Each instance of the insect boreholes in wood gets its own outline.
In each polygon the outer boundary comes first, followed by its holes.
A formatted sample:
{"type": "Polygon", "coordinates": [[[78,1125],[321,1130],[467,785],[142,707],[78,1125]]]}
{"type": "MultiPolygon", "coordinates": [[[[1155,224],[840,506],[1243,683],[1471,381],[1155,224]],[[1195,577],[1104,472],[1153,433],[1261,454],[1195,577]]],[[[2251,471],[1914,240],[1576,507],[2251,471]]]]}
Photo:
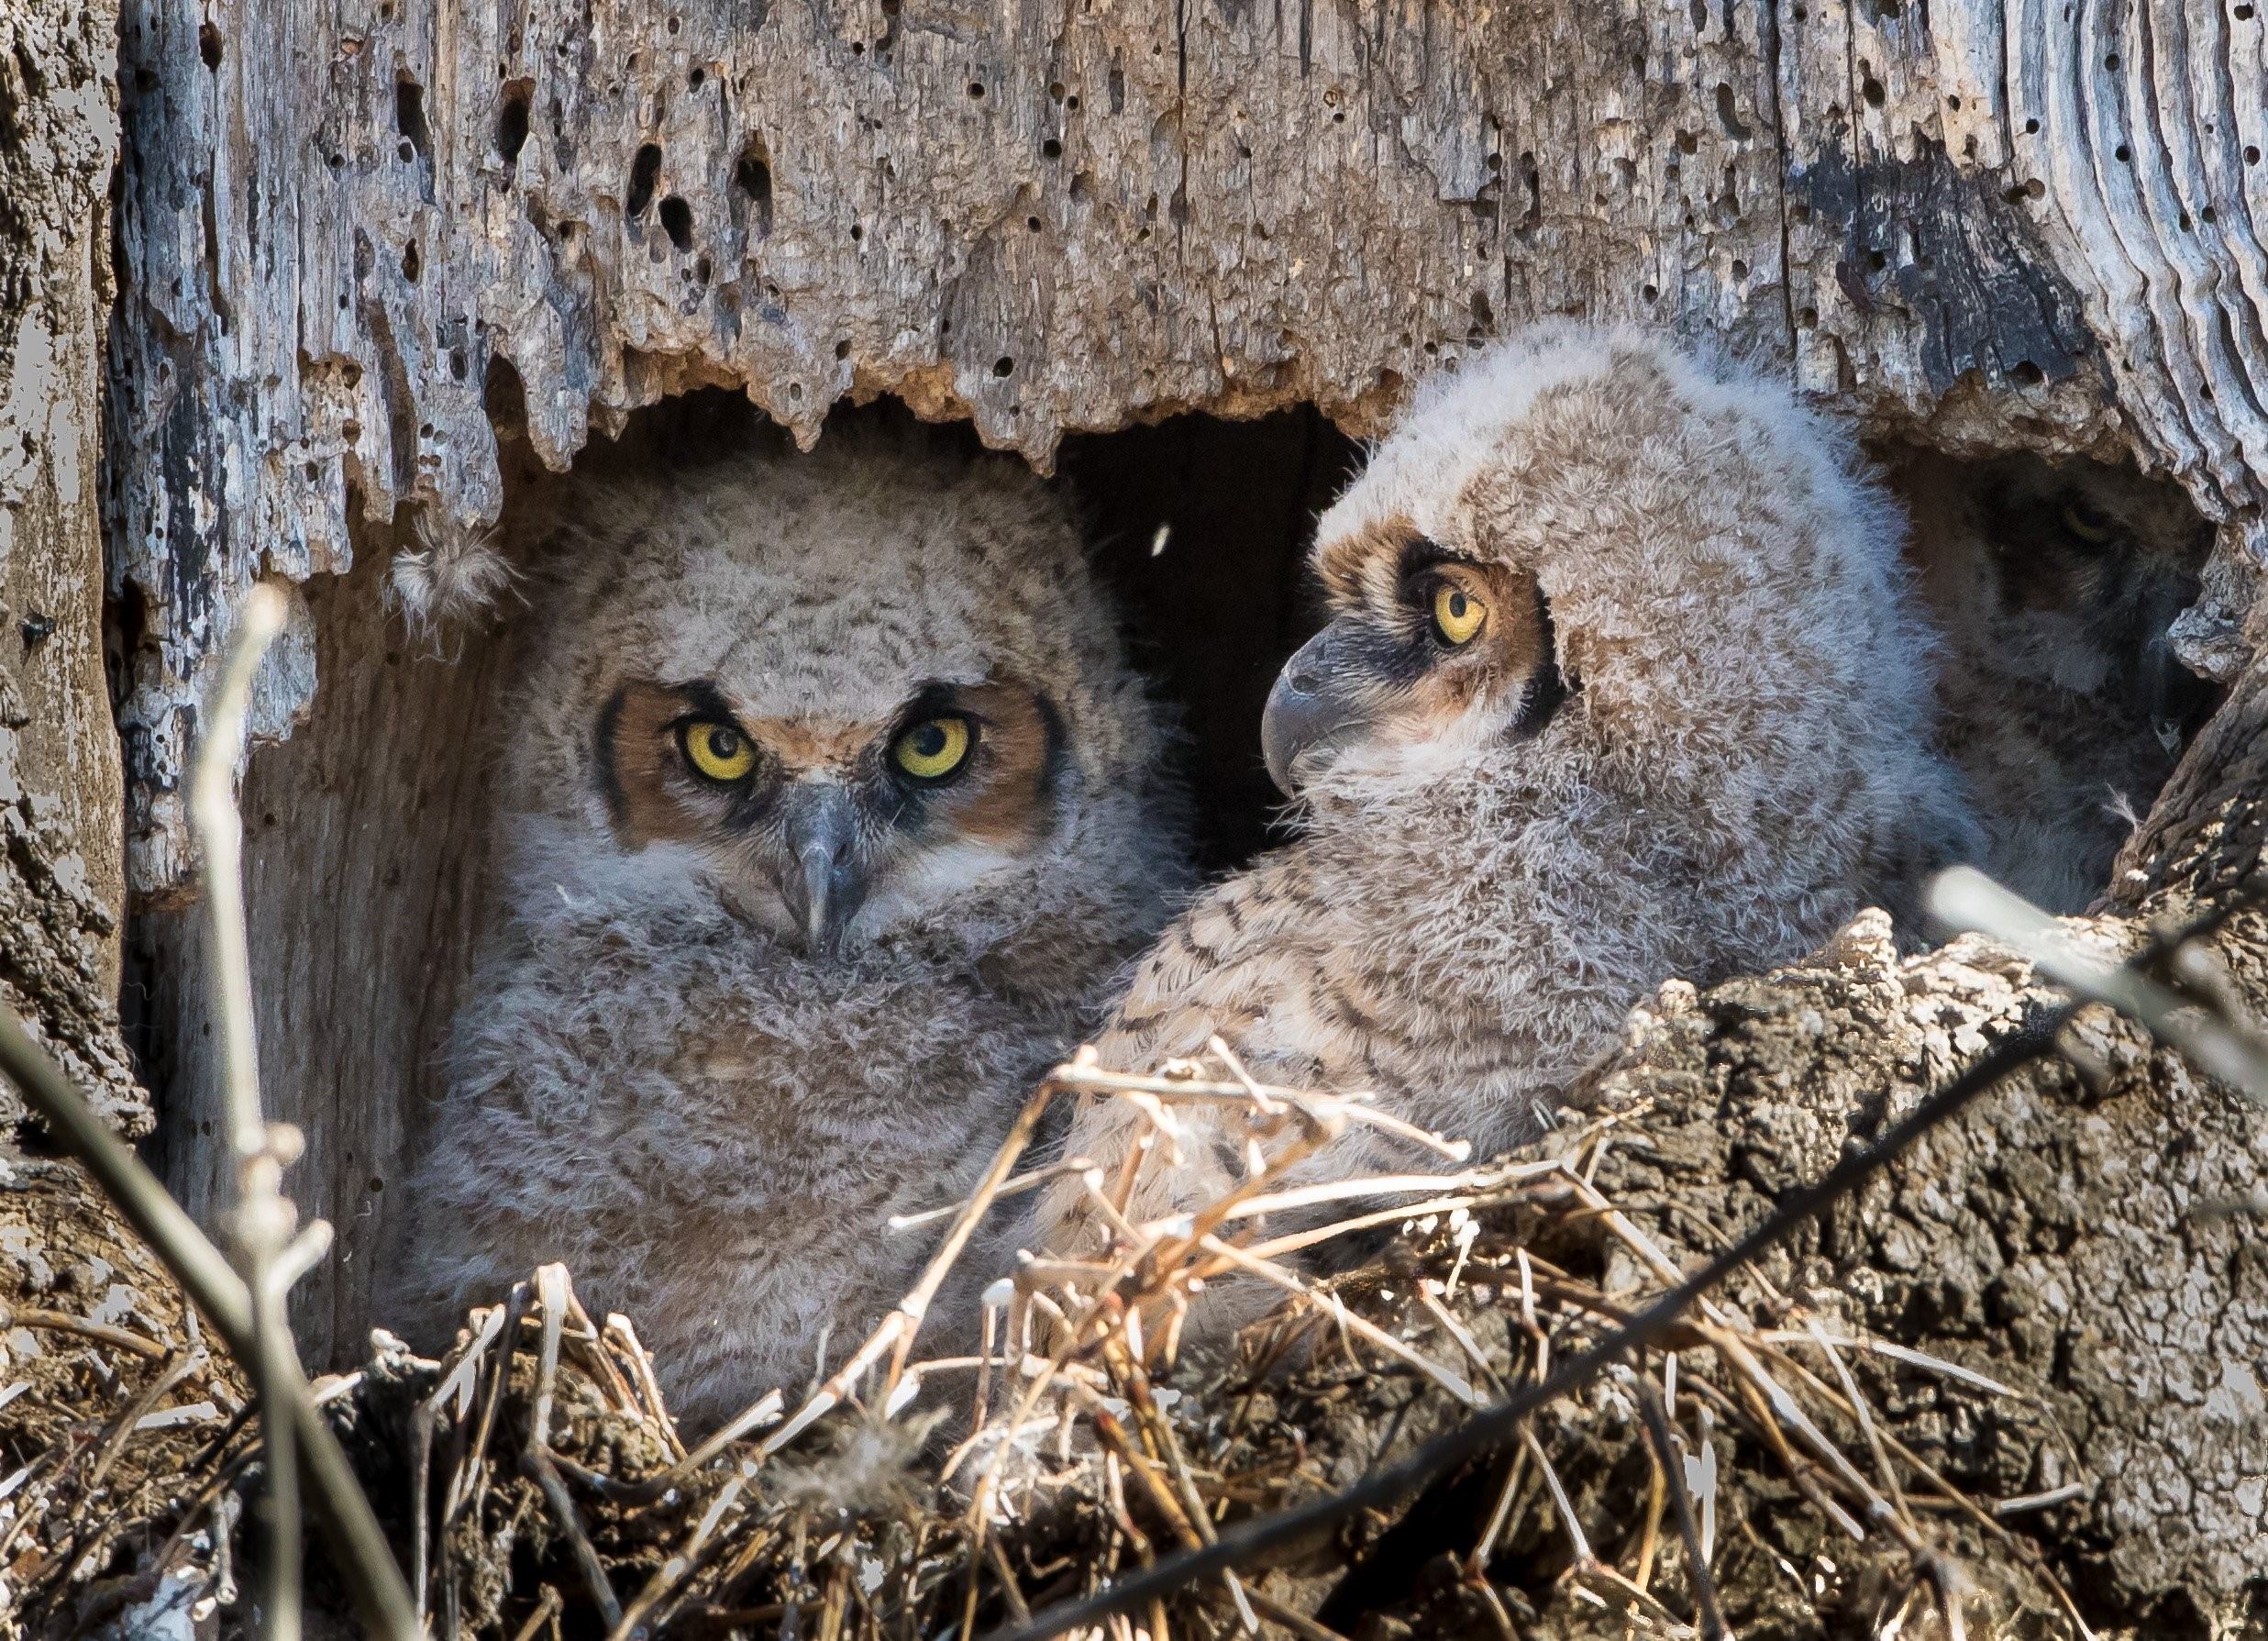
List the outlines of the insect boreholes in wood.
{"type": "Polygon", "coordinates": [[[491,353],[483,371],[482,394],[484,410],[500,438],[517,438],[526,437],[528,416],[524,381],[512,360],[501,352],[491,353]]]}
{"type": "Polygon", "coordinates": [[[662,153],[660,145],[649,142],[641,146],[636,154],[624,203],[625,216],[634,220],[642,216],[653,200],[661,164],[662,153]]]}
{"type": "Polygon", "coordinates": [[[692,237],[692,215],[688,202],[681,195],[670,194],[662,200],[659,209],[660,223],[677,251],[683,252],[691,250],[692,237]]]}
{"type": "Polygon", "coordinates": [[[405,161],[428,158],[431,150],[430,130],[424,106],[424,89],[415,80],[404,76],[397,80],[395,105],[397,130],[402,139],[400,157],[405,161]]]}
{"type": "Polygon", "coordinates": [[[1746,141],[1753,136],[1752,129],[1739,117],[1734,93],[1729,83],[1720,83],[1716,89],[1716,106],[1720,124],[1727,136],[1736,141],[1746,141]]]}
{"type": "Polygon", "coordinates": [[[518,78],[503,86],[503,99],[498,115],[496,131],[496,152],[507,167],[514,167],[529,133],[533,80],[518,78]]]}
{"type": "Polygon", "coordinates": [[[770,234],[773,219],[773,200],[772,179],[768,152],[761,139],[752,139],[743,151],[736,166],[735,183],[740,192],[750,203],[749,235],[759,238],[770,234]]]}

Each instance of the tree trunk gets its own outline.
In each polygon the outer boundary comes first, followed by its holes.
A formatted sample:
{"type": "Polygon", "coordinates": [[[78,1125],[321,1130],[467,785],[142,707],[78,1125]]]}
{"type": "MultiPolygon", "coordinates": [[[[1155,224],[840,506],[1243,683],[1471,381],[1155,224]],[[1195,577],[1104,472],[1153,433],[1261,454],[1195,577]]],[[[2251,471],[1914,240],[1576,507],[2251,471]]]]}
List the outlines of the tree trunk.
{"type": "MultiPolygon", "coordinates": [[[[67,1069],[122,1128],[144,1133],[151,1115],[119,1044],[116,1012],[123,889],[120,755],[104,676],[102,554],[99,532],[101,308],[111,297],[106,193],[117,150],[112,8],[94,4],[36,9],[5,22],[11,47],[0,71],[0,1001],[23,1015],[67,1069]]],[[[22,1114],[12,1091],[0,1089],[0,1124],[22,1114]]]]}
{"type": "MultiPolygon", "coordinates": [[[[17,1015],[110,1124],[130,1137],[149,1132],[152,1106],[131,1070],[116,1011],[124,896],[121,759],[105,678],[99,388],[104,311],[112,296],[107,194],[116,157],[115,7],[95,0],[13,8],[0,27],[0,1004],[17,1015]]],[[[242,1400],[226,1366],[187,1359],[194,1338],[183,1300],[161,1268],[76,1167],[31,1155],[13,1142],[26,1115],[14,1089],[0,1084],[0,1466],[11,1470],[0,1621],[12,1626],[18,1602],[68,1583],[67,1605],[87,1590],[80,1563],[96,1574],[170,1500],[163,1486],[242,1400]],[[112,1430],[166,1371],[189,1414],[102,1467],[49,1458],[86,1453],[89,1433],[112,1430]]]]}
{"type": "MultiPolygon", "coordinates": [[[[96,305],[107,298],[108,16],[20,17],[0,84],[0,644],[22,661],[0,676],[0,987],[129,1133],[152,1120],[119,1047],[115,1006],[123,884],[143,1069],[163,1112],[154,1148],[176,1192],[209,1219],[227,1194],[183,797],[199,710],[243,589],[263,573],[298,582],[295,623],[261,681],[246,804],[262,1070],[272,1112],[308,1132],[294,1194],[341,1228],[337,1254],[298,1300],[307,1349],[342,1364],[364,1354],[368,1283],[481,908],[487,705],[512,641],[511,600],[427,636],[389,604],[437,615],[463,559],[520,492],[671,394],[736,389],[808,441],[838,400],[891,395],[1047,466],[1060,452],[1132,530],[1175,524],[1166,577],[1261,586],[1284,633],[1298,620],[1291,550],[1309,501],[1416,379],[1537,316],[1570,312],[1666,324],[1765,359],[1877,439],[1975,456],[2018,449],[2135,460],[2179,483],[2221,531],[2202,600],[2176,628],[2184,658],[2234,692],[2163,797],[2108,915],[2210,902],[2258,870],[2259,579],[2268,558],[2268,50],[2256,7],[2226,0],[1479,5],[1129,0],[1062,7],[892,0],[788,7],[752,0],[525,0],[497,7],[327,0],[126,0],[120,31],[119,282],[103,416],[117,715],[104,691],[94,506],[96,305]],[[1090,438],[1190,412],[1240,418],[1283,420],[1090,438]],[[1224,450],[1269,452],[1263,479],[1229,506],[1244,471],[1224,450]]],[[[2119,1073],[2105,1096],[2043,1071],[1975,1115],[1783,1273],[1847,1292],[1855,1322],[1974,1360],[2058,1410],[2104,1485],[2043,1536],[2065,1560],[2100,1552],[2099,1617],[2168,1633],[2262,1624],[2268,1305],[2241,1222],[2182,1216],[2259,1163],[2259,1118],[2103,1026],[2119,1073]]],[[[1966,946],[1892,974],[1879,952],[1650,1010],[1618,1089],[1676,1106],[1694,1177],[1723,1180],[1727,1225],[1986,1041],[2032,992],[2020,970],[1966,946]]],[[[2268,1003],[2268,936],[2240,920],[2220,949],[2251,1000],[2268,1003]]],[[[1167,625],[1204,615],[1161,590],[1167,625]]]]}

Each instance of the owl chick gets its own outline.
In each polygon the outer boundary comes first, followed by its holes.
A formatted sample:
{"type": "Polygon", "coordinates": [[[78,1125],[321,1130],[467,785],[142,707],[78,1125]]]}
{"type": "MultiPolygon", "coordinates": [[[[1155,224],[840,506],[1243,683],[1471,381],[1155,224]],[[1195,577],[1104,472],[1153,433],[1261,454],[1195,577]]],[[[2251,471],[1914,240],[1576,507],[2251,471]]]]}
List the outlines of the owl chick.
{"type": "Polygon", "coordinates": [[[587,1303],[634,1312],[680,1417],[710,1422],[771,1385],[807,1380],[830,1327],[842,1355],[912,1286],[933,1239],[885,1229],[890,1214],[952,1203],[976,1182],[1037,1076],[1094,1026],[1112,975],[1155,932],[1181,860],[1180,802],[1159,769],[1160,732],[1063,504],[1017,463],[946,461],[905,447],[830,443],[814,456],[748,452],[691,471],[571,488],[557,527],[567,564],[518,694],[508,761],[506,912],[476,971],[415,1201],[412,1283],[450,1319],[548,1260],[564,1259],[587,1303]]]}
{"type": "MultiPolygon", "coordinates": [[[[1552,326],[1481,357],[1427,390],[1321,524],[1314,555],[1331,620],[1283,669],[1263,726],[1268,768],[1306,809],[1305,835],[1193,904],[1145,959],[1097,1048],[1106,1068],[1145,1071],[1222,1037],[1264,1081],[1342,1093],[1368,1091],[1396,1115],[1492,1149],[1534,1137],[1577,1073],[1612,1044],[1628,1008],[1673,974],[1704,982],[1805,953],[1873,896],[1897,902],[1932,863],[1964,852],[1967,825],[1957,781],[1931,746],[1931,649],[1903,580],[1896,516],[1836,434],[1769,383],[1692,360],[1642,333],[1552,326]]],[[[1244,1174],[1236,1134],[1185,1107],[1178,1166],[1151,1159],[1131,1211],[1137,1222],[1214,1201],[1244,1174]]],[[[1068,1147],[1112,1170],[1139,1139],[1140,1119],[1122,1103],[1092,1103],[1074,1118],[1068,1147]]],[[[1294,1178],[1406,1169],[1376,1128],[1350,1127],[1294,1178]]],[[[1038,1209],[1035,1243],[1062,1251],[1101,1236],[1068,1180],[1038,1209]]],[[[1216,1329],[1239,1308],[1213,1302],[1216,1329]]]]}
{"type": "Polygon", "coordinates": [[[1986,836],[1986,867],[2004,882],[2051,911],[2078,913],[2107,888],[2116,853],[2172,770],[2184,737],[2212,703],[2212,688],[2179,664],[2167,637],[2173,619],[2196,599],[2212,529],[2178,493],[2129,470],[2016,455],[1973,465],[1921,454],[1902,461],[1896,478],[1909,498],[1922,595],[1948,638],[1941,683],[1946,748],[1973,787],[1986,836]]]}

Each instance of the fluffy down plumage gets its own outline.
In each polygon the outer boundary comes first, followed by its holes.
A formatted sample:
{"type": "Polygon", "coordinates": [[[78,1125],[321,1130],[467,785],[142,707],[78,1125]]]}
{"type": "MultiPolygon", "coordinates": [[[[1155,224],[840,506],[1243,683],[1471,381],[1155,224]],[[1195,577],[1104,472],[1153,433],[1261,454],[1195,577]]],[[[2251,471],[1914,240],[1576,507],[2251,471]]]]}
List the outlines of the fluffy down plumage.
{"type": "MultiPolygon", "coordinates": [[[[1098,1048],[1105,1066],[1132,1071],[1199,1052],[1216,1031],[1266,1080],[1338,1092],[1370,1091],[1400,1115],[1494,1149],[1535,1135],[1573,1078],[1611,1044],[1629,1007],[1673,974],[1704,982],[1802,954],[1872,898],[1901,908],[1928,868],[1973,849],[1958,782],[1931,747],[1931,641],[1917,618],[1899,562],[1900,522],[1839,434],[1769,382],[1692,359],[1642,333],[1553,327],[1502,346],[1428,388],[1321,525],[1316,556],[1336,615],[1388,596],[1411,546],[1539,588],[1565,699],[1538,723],[1486,693],[1414,734],[1355,740],[1304,785],[1305,835],[1194,904],[1145,959],[1098,1048]]],[[[1178,1171],[1153,1164],[1134,1214],[1154,1216],[1213,1199],[1242,1173],[1234,1143],[1194,1114],[1178,1171]]],[[[1111,1166],[1136,1138],[1140,1123],[1122,1104],[1094,1103],[1076,1119],[1068,1148],[1111,1166]]],[[[1376,1131],[1355,1128],[1306,1167],[1311,1175],[1408,1164],[1376,1131]]],[[[1096,1235],[1073,1188],[1047,1193],[1031,1235],[1058,1249],[1096,1235]]]]}
{"type": "MultiPolygon", "coordinates": [[[[1182,869],[1178,800],[1157,769],[1160,736],[1061,503],[1017,463],[940,461],[902,448],[833,440],[813,457],[762,450],[687,471],[571,488],[551,521],[567,572],[537,597],[545,625],[520,687],[503,826],[510,855],[505,905],[459,1021],[402,1275],[438,1329],[547,1260],[564,1259],[588,1304],[634,1313],[680,1415],[711,1422],[772,1385],[806,1380],[831,1329],[838,1358],[910,1286],[935,1235],[886,1230],[889,1214],[953,1202],[975,1182],[1039,1072],[1091,1029],[1115,975],[1155,930],[1182,869]],[[687,689],[782,746],[889,736],[909,699],[1004,678],[1047,704],[1055,730],[1037,787],[1007,793],[983,837],[938,824],[896,851],[833,956],[805,947],[762,870],[762,826],[726,803],[713,825],[688,772],[624,773],[678,755],[662,730],[611,756],[625,691],[687,689]],[[673,835],[625,842],[625,818],[652,812],[673,835]]],[[[888,815],[867,815],[862,837],[889,830],[888,815]]]]}

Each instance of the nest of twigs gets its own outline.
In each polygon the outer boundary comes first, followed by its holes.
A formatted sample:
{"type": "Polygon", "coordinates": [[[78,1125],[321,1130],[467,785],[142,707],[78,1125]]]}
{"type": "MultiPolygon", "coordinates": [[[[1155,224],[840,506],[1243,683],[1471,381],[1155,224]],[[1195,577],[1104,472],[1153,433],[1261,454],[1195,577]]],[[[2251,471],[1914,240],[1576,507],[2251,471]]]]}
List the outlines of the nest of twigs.
{"type": "MultiPolygon", "coordinates": [[[[1079,1061],[1057,1071],[972,1199],[898,1229],[943,1238],[909,1300],[815,1389],[781,1388],[689,1448],[630,1320],[586,1314],[563,1268],[548,1266],[470,1322],[437,1363],[385,1338],[364,1370],[318,1386],[399,1551],[430,1634],[445,1636],[741,1635],[968,1637],[1023,1627],[1254,1518],[1333,1494],[1615,1329],[1684,1274],[1656,1238],[1668,1221],[1717,1225],[1708,1202],[1614,1200],[1595,1182],[1610,1148],[1645,1147],[1646,1109],[1573,1122],[1526,1153],[1474,1168],[1454,1143],[1411,1130],[1411,1172],[1317,1185],[1287,1182],[1300,1159],[1350,1121],[1394,1125],[1362,1103],[1257,1086],[1223,1050],[1151,1078],[1114,1077],[1079,1061]],[[1131,1100],[1156,1128],[1134,1170],[1171,1154],[1179,1106],[1230,1106],[1250,1128],[1255,1172],[1206,1211],[1148,1225],[1125,1221],[1135,1172],[1109,1180],[1075,1159],[1017,1176],[1015,1161],[1048,1096],[1131,1100]],[[941,1359],[922,1353],[921,1318],[979,1220],[1002,1198],[1068,1171],[1080,1179],[1118,1240],[1093,1259],[1033,1258],[988,1295],[981,1351],[941,1359]],[[1225,1278],[1275,1284],[1285,1303],[1223,1359],[1178,1361],[1178,1325],[1193,1290],[1225,1278]],[[1370,1250],[1352,1270],[1320,1277],[1346,1248],[1370,1250]]],[[[1959,1633],[1981,1613],[2042,1633],[2085,1633],[2062,1590],[2007,1522],[2055,1498],[1980,1500],[1950,1477],[1931,1436],[1971,1401],[2044,1425],[2047,1414],[1975,1370],[1850,1331],[1828,1297],[1786,1293],[1753,1268],[1684,1318],[1660,1347],[1523,1423],[1513,1440],[1474,1450],[1423,1491],[1341,1517],[1255,1563],[1079,1620],[1073,1632],[1112,1635],[1633,1634],[1959,1633]]],[[[105,1416],[66,1431],[0,1484],[17,1611],[63,1627],[146,1633],[162,1613],[246,1617],[237,1595],[260,1494],[260,1433],[191,1342],[147,1336],[125,1321],[105,1416]],[[24,1556],[60,1514],[94,1519],[122,1458],[161,1437],[139,1463],[130,1511],[68,1558],[24,1556]]]]}

